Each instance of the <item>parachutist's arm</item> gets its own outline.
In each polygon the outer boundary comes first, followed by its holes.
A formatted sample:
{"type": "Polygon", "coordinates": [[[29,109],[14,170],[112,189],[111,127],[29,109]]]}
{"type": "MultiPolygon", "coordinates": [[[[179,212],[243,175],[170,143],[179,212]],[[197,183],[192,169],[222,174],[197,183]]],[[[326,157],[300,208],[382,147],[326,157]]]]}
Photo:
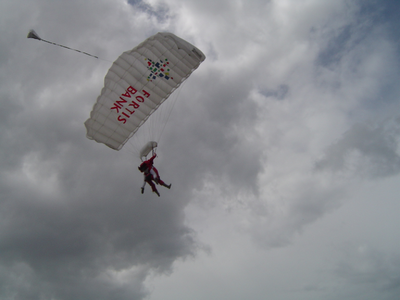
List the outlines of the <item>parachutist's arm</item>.
{"type": "Polygon", "coordinates": [[[148,161],[152,164],[157,155],[155,153],[148,161]]]}

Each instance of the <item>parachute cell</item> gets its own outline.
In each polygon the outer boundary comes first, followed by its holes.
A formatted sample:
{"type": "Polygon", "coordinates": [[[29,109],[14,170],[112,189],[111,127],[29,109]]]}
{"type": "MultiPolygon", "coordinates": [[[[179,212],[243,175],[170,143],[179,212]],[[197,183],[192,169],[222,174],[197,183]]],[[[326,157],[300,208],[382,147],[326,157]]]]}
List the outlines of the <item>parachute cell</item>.
{"type": "Polygon", "coordinates": [[[123,53],[112,65],[105,77],[104,86],[94,106],[89,118],[85,123],[88,138],[104,144],[115,150],[120,150],[123,146],[136,132],[150,116],[171,94],[205,59],[205,55],[196,47],[171,33],[158,33],[131,50],[123,53]]]}

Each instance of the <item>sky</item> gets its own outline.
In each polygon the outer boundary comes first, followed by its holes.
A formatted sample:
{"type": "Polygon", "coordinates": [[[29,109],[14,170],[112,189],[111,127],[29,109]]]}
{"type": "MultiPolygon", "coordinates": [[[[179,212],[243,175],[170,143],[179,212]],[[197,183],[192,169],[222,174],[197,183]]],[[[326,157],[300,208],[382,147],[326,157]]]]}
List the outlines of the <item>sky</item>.
{"type": "Polygon", "coordinates": [[[400,109],[400,2],[392,0],[184,0],[68,0],[2,0],[0,4],[0,128],[0,300],[26,300],[173,300],[180,299],[203,300],[280,300],[301,299],[398,300],[400,293],[400,109]],[[85,123],[104,83],[104,77],[114,60],[123,52],[133,48],[149,36],[162,31],[171,32],[197,46],[208,57],[175,93],[176,103],[159,142],[155,164],[165,182],[172,183],[171,191],[159,186],[160,198],[149,190],[139,193],[143,178],[136,168],[140,162],[127,145],[119,152],[86,138],[85,123]],[[34,29],[42,38],[96,55],[99,59],[27,38],[30,29],[34,29]]]}

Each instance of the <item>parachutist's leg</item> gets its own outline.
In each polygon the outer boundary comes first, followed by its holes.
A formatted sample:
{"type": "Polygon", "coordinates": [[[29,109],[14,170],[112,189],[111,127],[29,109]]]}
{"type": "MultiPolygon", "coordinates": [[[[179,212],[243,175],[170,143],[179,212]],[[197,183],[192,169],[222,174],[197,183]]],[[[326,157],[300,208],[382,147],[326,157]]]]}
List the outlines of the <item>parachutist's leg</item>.
{"type": "Polygon", "coordinates": [[[163,182],[162,185],[167,188],[170,189],[172,185],[173,184],[170,184],[168,185],[163,182]]]}
{"type": "Polygon", "coordinates": [[[164,183],[161,185],[169,189],[170,189],[172,184],[170,184],[168,185],[164,183]]]}
{"type": "Polygon", "coordinates": [[[158,179],[158,183],[165,187],[167,187],[169,190],[171,188],[171,184],[168,185],[163,181],[159,178],[158,179]]]}
{"type": "Polygon", "coordinates": [[[154,170],[155,168],[153,167],[150,171],[150,173],[153,177],[154,180],[157,185],[159,184],[159,180],[158,171],[157,174],[154,170]]]}
{"type": "Polygon", "coordinates": [[[147,181],[148,184],[150,185],[153,192],[156,190],[155,184],[151,181],[147,181]]]}
{"type": "Polygon", "coordinates": [[[157,167],[156,169],[153,165],[151,172],[152,170],[152,174],[154,178],[160,178],[159,171],[158,173],[157,167]]]}
{"type": "Polygon", "coordinates": [[[141,188],[141,193],[143,194],[144,193],[144,189],[146,184],[146,180],[145,179],[141,188]]]}
{"type": "Polygon", "coordinates": [[[149,181],[145,181],[151,186],[153,192],[157,194],[159,197],[160,195],[157,189],[156,188],[156,187],[152,180],[147,180],[149,181]]]}

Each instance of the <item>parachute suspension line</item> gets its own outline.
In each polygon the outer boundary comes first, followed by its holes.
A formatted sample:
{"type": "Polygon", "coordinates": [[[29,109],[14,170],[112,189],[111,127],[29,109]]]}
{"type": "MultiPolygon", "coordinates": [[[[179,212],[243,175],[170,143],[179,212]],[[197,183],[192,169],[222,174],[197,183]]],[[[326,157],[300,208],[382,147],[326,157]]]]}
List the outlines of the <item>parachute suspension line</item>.
{"type": "MultiPolygon", "coordinates": [[[[167,125],[177,102],[180,97],[180,94],[185,85],[187,81],[185,80],[172,90],[168,99],[160,105],[158,109],[151,115],[146,123],[142,127],[138,135],[137,132],[130,141],[131,145],[135,143],[134,142],[135,136],[138,137],[137,142],[139,142],[139,145],[143,145],[150,140],[156,141],[158,145],[160,140],[167,125]],[[141,137],[142,139],[140,142],[138,141],[141,137]]],[[[167,51],[161,54],[165,55],[167,51]]],[[[186,54],[184,57],[188,56],[186,54]]]]}
{"type": "Polygon", "coordinates": [[[140,153],[140,147],[145,144],[150,140],[155,140],[159,146],[160,140],[174,110],[174,108],[187,81],[185,79],[171,95],[168,100],[161,104],[157,111],[156,111],[150,116],[148,120],[139,130],[128,142],[131,147],[127,147],[128,149],[132,147],[129,151],[136,155],[140,153]]]}
{"type": "MultiPolygon", "coordinates": [[[[180,97],[180,94],[184,87],[184,85],[188,82],[185,80],[177,87],[178,91],[175,92],[175,95],[172,96],[172,100],[170,97],[170,102],[172,102],[169,106],[165,106],[164,113],[165,116],[162,123],[162,128],[156,140],[156,141],[159,145],[159,142],[162,136],[168,122],[171,116],[175,106],[177,102],[180,97]]],[[[189,54],[187,54],[183,57],[185,57],[189,54]]],[[[174,92],[172,92],[173,95],[174,92]]]]}
{"type": "Polygon", "coordinates": [[[99,57],[83,51],[76,49],[71,48],[66,46],[49,41],[43,39],[39,37],[39,36],[34,30],[30,30],[27,36],[27,38],[30,38],[45,42],[56,46],[62,47],[66,49],[78,52],[94,58],[104,60],[110,62],[110,61],[100,58],[99,57]]]}
{"type": "Polygon", "coordinates": [[[184,81],[178,89],[177,94],[175,98],[176,99],[173,99],[171,107],[170,106],[168,113],[167,111],[167,116],[164,122],[160,133],[157,140],[156,140],[158,144],[160,139],[162,135],[171,116],[175,105],[179,98],[181,92],[183,88],[186,83],[186,81],[184,81]]]}
{"type": "MultiPolygon", "coordinates": [[[[158,145],[157,148],[160,146],[159,142],[161,138],[174,109],[184,85],[186,82],[185,80],[178,88],[178,90],[172,93],[168,100],[161,104],[157,111],[156,111],[150,116],[148,121],[140,128],[138,133],[133,136],[129,143],[135,150],[131,152],[139,153],[140,152],[138,147],[144,145],[151,140],[155,141],[158,145]],[[137,143],[137,145],[133,144],[137,143]]],[[[152,149],[152,154],[156,153],[156,149],[152,149]]]]}
{"type": "Polygon", "coordinates": [[[52,42],[42,39],[40,39],[41,41],[54,45],[58,46],[74,51],[87,55],[91,57],[93,57],[97,59],[100,58],[96,56],[80,50],[75,49],[62,45],[52,42]]]}

